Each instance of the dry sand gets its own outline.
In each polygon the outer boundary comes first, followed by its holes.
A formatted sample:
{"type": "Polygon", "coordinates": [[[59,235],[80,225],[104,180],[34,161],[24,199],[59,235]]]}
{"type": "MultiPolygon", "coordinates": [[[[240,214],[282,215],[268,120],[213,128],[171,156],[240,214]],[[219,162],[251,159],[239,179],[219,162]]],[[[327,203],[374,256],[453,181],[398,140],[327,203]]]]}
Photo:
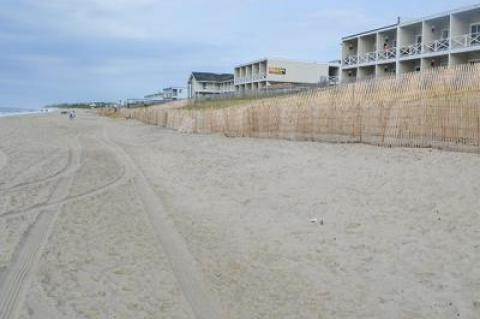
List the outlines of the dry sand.
{"type": "Polygon", "coordinates": [[[80,113],[77,120],[71,121],[58,114],[0,119],[0,319],[23,318],[309,318],[480,318],[480,157],[476,155],[426,150],[376,148],[371,146],[309,143],[254,139],[231,139],[214,135],[187,135],[129,121],[102,118],[90,113],[80,113]]]}

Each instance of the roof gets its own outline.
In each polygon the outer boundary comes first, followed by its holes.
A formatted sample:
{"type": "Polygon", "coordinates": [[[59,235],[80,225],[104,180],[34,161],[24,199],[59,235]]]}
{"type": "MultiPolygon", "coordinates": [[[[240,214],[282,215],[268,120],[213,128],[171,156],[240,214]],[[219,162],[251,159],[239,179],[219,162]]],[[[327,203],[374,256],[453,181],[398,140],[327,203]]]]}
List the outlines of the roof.
{"type": "Polygon", "coordinates": [[[163,91],[171,90],[176,89],[187,89],[184,87],[166,87],[168,88],[164,88],[163,91]]]}
{"type": "Polygon", "coordinates": [[[222,82],[233,81],[234,79],[234,74],[222,73],[223,74],[204,72],[193,72],[192,75],[197,81],[202,82],[222,82]]]}
{"type": "Polygon", "coordinates": [[[264,58],[255,60],[248,63],[245,63],[237,65],[236,68],[248,66],[259,63],[271,61],[278,62],[283,63],[281,62],[290,63],[305,64],[326,65],[331,64],[329,63],[320,63],[313,61],[307,61],[288,59],[284,58],[272,57],[266,57],[264,58]]]}
{"type": "Polygon", "coordinates": [[[379,31],[388,30],[396,28],[399,24],[400,23],[395,23],[397,24],[394,24],[378,28],[369,30],[359,33],[351,35],[346,36],[341,39],[346,40],[350,38],[355,38],[362,35],[366,35],[371,33],[375,33],[379,31]]]}
{"type": "Polygon", "coordinates": [[[466,12],[478,9],[480,9],[480,4],[476,4],[474,5],[468,6],[436,14],[419,18],[404,20],[406,21],[401,21],[399,16],[397,23],[387,26],[375,29],[373,29],[363,32],[343,37],[342,40],[347,40],[355,38],[364,35],[372,34],[380,31],[389,30],[395,28],[417,23],[421,22],[425,20],[431,20],[439,18],[453,14],[457,14],[466,12]]]}

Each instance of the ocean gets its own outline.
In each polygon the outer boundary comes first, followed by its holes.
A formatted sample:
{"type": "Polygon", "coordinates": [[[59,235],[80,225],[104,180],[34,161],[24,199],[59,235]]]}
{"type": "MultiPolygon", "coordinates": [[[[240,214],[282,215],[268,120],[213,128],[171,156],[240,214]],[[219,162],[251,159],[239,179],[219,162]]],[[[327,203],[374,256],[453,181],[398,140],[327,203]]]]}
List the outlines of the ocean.
{"type": "Polygon", "coordinates": [[[31,114],[35,113],[39,113],[42,111],[39,109],[30,109],[20,108],[4,107],[0,107],[0,117],[10,116],[19,115],[31,114]]]}

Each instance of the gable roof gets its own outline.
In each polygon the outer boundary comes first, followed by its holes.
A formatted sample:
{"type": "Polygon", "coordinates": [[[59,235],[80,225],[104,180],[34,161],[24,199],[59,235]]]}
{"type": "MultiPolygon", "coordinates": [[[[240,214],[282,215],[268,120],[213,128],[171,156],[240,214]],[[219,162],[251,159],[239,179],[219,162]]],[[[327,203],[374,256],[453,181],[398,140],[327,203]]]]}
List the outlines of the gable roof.
{"type": "Polygon", "coordinates": [[[192,75],[197,81],[204,82],[223,82],[232,81],[234,80],[234,76],[233,74],[221,73],[223,74],[204,72],[193,72],[192,75]]]}

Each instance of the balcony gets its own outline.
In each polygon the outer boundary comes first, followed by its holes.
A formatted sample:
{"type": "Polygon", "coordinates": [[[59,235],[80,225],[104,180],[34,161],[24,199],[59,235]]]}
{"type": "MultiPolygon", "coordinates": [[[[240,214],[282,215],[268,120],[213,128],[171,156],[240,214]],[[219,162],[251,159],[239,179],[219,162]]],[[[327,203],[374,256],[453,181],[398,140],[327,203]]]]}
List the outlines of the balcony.
{"type": "Polygon", "coordinates": [[[450,40],[448,39],[439,39],[441,40],[437,40],[424,44],[423,49],[423,53],[434,53],[439,52],[446,51],[450,49],[450,40]]]}
{"type": "Polygon", "coordinates": [[[266,78],[266,74],[262,73],[257,73],[252,75],[254,76],[252,77],[253,81],[258,81],[265,80],[266,78]]]}
{"type": "Polygon", "coordinates": [[[400,57],[405,57],[414,56],[422,54],[422,44],[413,44],[415,45],[411,45],[403,47],[400,48],[400,57]]]}
{"type": "Polygon", "coordinates": [[[451,40],[452,45],[452,49],[470,48],[473,47],[480,46],[480,34],[465,34],[467,35],[454,36],[451,40]]]}
{"type": "Polygon", "coordinates": [[[340,77],[338,76],[329,76],[328,79],[328,83],[330,86],[337,85],[340,83],[340,77]]]}
{"type": "Polygon", "coordinates": [[[380,61],[395,59],[397,55],[397,49],[396,47],[392,47],[392,48],[380,51],[378,51],[377,55],[377,59],[380,61]]]}
{"type": "Polygon", "coordinates": [[[373,63],[377,61],[378,56],[377,52],[370,52],[358,56],[358,64],[364,64],[373,63]]]}
{"type": "Polygon", "coordinates": [[[356,56],[350,56],[346,57],[343,61],[343,65],[346,66],[362,65],[365,64],[375,63],[379,61],[384,61],[388,60],[395,59],[397,55],[397,49],[398,48],[394,47],[389,49],[379,51],[371,52],[356,56]]]}
{"type": "Polygon", "coordinates": [[[344,66],[352,66],[358,64],[358,56],[346,56],[348,57],[344,58],[343,63],[344,66]]]}

